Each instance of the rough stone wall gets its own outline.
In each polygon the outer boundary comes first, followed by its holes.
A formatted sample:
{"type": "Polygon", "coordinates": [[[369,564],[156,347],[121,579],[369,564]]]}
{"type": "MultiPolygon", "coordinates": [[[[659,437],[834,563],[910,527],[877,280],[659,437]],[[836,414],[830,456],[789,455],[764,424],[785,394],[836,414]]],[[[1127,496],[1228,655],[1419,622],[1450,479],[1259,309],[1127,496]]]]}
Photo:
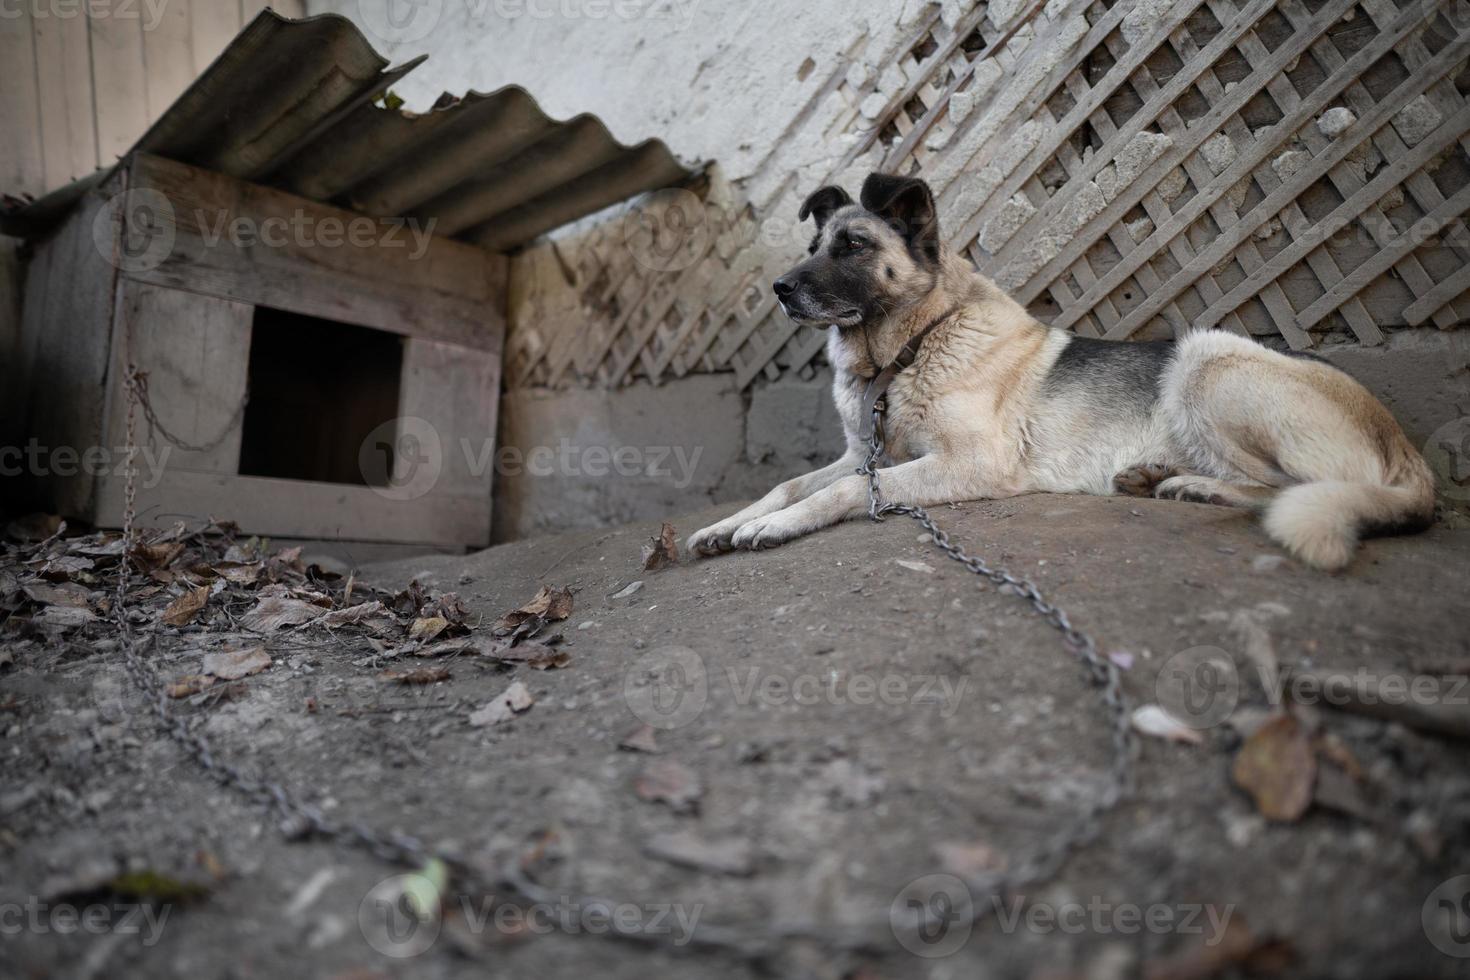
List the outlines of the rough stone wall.
{"type": "Polygon", "coordinates": [[[775,7],[694,0],[633,0],[609,7],[578,0],[508,3],[428,0],[428,19],[381,33],[380,0],[344,8],[400,58],[428,50],[432,58],[398,94],[424,107],[440,92],[523,83],[553,112],[597,111],[624,140],[659,135],[684,159],[717,161],[702,186],[657,194],[564,229],[514,259],[507,364],[506,445],[556,445],[570,432],[635,446],[656,444],[654,418],[674,415],[710,456],[686,487],[590,488],[571,479],[502,478],[501,537],[556,525],[644,517],[753,492],[807,464],[806,453],[771,455],[758,411],[812,412],[809,390],[823,378],[820,332],[794,329],[775,309],[766,284],[803,252],[809,232],[794,219],[800,199],[823,182],[856,187],[871,169],[920,173],[937,191],[946,238],[1048,321],[1092,337],[1166,337],[1202,324],[1252,334],[1275,346],[1317,349],[1360,375],[1401,413],[1415,439],[1428,439],[1465,415],[1463,336],[1451,333],[1469,313],[1470,239],[1459,216],[1470,204],[1470,120],[1465,63],[1470,27],[1412,0],[1026,0],[907,2],[821,0],[775,7]]]}

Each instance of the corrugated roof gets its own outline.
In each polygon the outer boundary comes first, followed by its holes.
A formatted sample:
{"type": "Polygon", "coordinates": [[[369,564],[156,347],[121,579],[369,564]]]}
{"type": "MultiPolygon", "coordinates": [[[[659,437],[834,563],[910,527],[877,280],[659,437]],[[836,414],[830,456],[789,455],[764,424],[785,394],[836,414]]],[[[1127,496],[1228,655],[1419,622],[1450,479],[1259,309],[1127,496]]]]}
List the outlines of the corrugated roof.
{"type": "MultiPolygon", "coordinates": [[[[488,94],[473,92],[459,99],[445,94],[431,111],[416,115],[375,104],[391,85],[423,61],[423,56],[393,69],[349,20],[331,14],[290,21],[266,9],[244,28],[221,55],[152,126],[133,148],[374,216],[435,219],[434,232],[498,251],[511,250],[550,230],[639,193],[679,183],[695,175],[657,139],[630,146],[617,142],[597,116],[585,114],[561,122],[548,117],[525,90],[513,85],[488,94]]],[[[36,234],[54,222],[104,176],[105,171],[0,216],[0,228],[11,235],[36,234]]]]}

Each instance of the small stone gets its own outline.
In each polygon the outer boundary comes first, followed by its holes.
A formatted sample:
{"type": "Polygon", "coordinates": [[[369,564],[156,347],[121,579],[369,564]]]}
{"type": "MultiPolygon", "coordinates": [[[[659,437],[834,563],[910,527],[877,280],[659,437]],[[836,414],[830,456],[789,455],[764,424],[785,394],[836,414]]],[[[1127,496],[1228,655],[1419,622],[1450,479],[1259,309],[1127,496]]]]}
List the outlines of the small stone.
{"type": "Polygon", "coordinates": [[[1213,174],[1218,175],[1227,169],[1235,160],[1237,156],[1237,151],[1229,136],[1222,133],[1218,133],[1204,141],[1199,150],[1213,174]]]}
{"type": "Polygon", "coordinates": [[[1407,145],[1414,146],[1420,142],[1437,128],[1443,120],[1442,115],[1425,94],[1421,94],[1403,107],[1393,118],[1393,125],[1407,145]]]}
{"type": "Polygon", "coordinates": [[[1272,167],[1280,180],[1286,182],[1310,163],[1312,157],[1310,153],[1300,150],[1290,150],[1281,154],[1272,161],[1272,167]]]}
{"type": "Polygon", "coordinates": [[[1153,233],[1155,226],[1151,218],[1145,216],[1134,221],[1126,223],[1125,227],[1130,236],[1135,243],[1142,243],[1153,233]]]}
{"type": "Polygon", "coordinates": [[[956,92],[950,97],[948,112],[951,123],[958,125],[964,121],[972,112],[976,105],[975,93],[969,90],[961,92],[956,92]]]}
{"type": "Polygon", "coordinates": [[[1173,7],[1171,0],[1138,0],[1133,9],[1127,13],[1120,25],[1120,31],[1130,47],[1134,46],[1145,40],[1168,14],[1173,7]]]}
{"type": "Polygon", "coordinates": [[[877,91],[863,100],[859,108],[860,113],[867,119],[876,119],[882,112],[887,103],[887,97],[877,91]]]}
{"type": "Polygon", "coordinates": [[[1323,113],[1317,120],[1317,127],[1322,134],[1330,139],[1334,139],[1343,133],[1357,121],[1356,115],[1346,107],[1338,106],[1330,109],[1323,113]]]}
{"type": "Polygon", "coordinates": [[[1038,210],[1023,193],[1017,193],[1004,203],[999,212],[987,222],[980,235],[979,243],[982,249],[993,255],[999,251],[1025,224],[1038,210]]]}

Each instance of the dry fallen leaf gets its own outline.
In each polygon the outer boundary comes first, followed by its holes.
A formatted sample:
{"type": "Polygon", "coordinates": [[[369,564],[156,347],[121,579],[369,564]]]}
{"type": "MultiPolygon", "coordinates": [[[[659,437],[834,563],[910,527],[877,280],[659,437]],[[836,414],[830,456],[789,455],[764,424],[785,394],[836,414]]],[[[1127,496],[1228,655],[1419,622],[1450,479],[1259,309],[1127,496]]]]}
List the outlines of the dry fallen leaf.
{"type": "Polygon", "coordinates": [[[663,521],[659,534],[651,539],[642,549],[642,569],[647,570],[654,570],[667,565],[677,564],[678,554],[675,528],[669,523],[663,521]]]}
{"type": "Polygon", "coordinates": [[[162,621],[169,626],[181,627],[191,622],[207,603],[210,591],[209,586],[200,586],[181,595],[172,601],[163,612],[162,621]]]}
{"type": "Polygon", "coordinates": [[[496,632],[505,632],[513,630],[530,620],[540,620],[544,622],[564,620],[570,615],[573,609],[573,598],[570,589],[555,590],[543,586],[534,598],[520,608],[507,613],[498,620],[495,626],[496,632]]]}
{"type": "Polygon", "coordinates": [[[270,666],[273,661],[264,648],[259,646],[236,650],[226,650],[206,655],[203,661],[203,672],[224,680],[235,680],[258,673],[270,666]]]}
{"type": "Polygon", "coordinates": [[[425,685],[449,679],[451,675],[448,669],[441,667],[429,666],[417,668],[397,670],[385,670],[377,675],[378,680],[388,682],[394,682],[406,685],[425,685]]]}
{"type": "Polygon", "coordinates": [[[527,642],[515,645],[502,641],[479,641],[472,645],[476,652],[485,657],[509,664],[524,664],[538,670],[546,670],[564,667],[571,659],[569,654],[540,641],[527,642]]]}
{"type": "Polygon", "coordinates": [[[693,770],[676,760],[669,758],[651,762],[635,780],[635,791],[640,798],[647,801],[665,803],[676,813],[694,813],[704,792],[700,778],[693,770]]]}
{"type": "Polygon", "coordinates": [[[1204,738],[1201,732],[1189,726],[1157,704],[1142,705],[1133,711],[1131,717],[1132,728],[1141,733],[1168,740],[1200,745],[1204,738]]]}
{"type": "Polygon", "coordinates": [[[502,723],[509,720],[517,714],[526,711],[535,701],[523,682],[516,681],[504,692],[470,715],[470,723],[476,727],[485,727],[502,723]]]}
{"type": "Polygon", "coordinates": [[[637,726],[621,739],[618,747],[625,750],[643,752],[651,754],[658,753],[654,727],[645,723],[637,726]]]}
{"type": "Polygon", "coordinates": [[[22,592],[33,601],[47,605],[66,606],[85,609],[89,607],[89,591],[83,587],[74,583],[62,583],[54,585],[43,582],[31,582],[22,586],[22,592]]]}
{"type": "Polygon", "coordinates": [[[380,601],[372,601],[334,610],[323,615],[316,622],[319,626],[334,627],[359,622],[376,615],[387,616],[387,610],[380,601]]]}
{"type": "Polygon", "coordinates": [[[78,555],[64,555],[48,559],[38,572],[41,577],[54,581],[63,581],[81,573],[93,569],[95,565],[94,560],[78,555]]]}
{"type": "Polygon", "coordinates": [[[1295,821],[1303,815],[1311,802],[1317,766],[1310,738],[1301,723],[1291,715],[1281,714],[1265,723],[1246,741],[1237,755],[1232,770],[1233,781],[1252,796],[1260,813],[1269,819],[1281,821],[1295,821]]]}
{"type": "Polygon", "coordinates": [[[212,686],[217,678],[208,674],[190,674],[182,676],[167,686],[166,691],[169,697],[177,699],[192,696],[212,686]]]}
{"type": "Polygon", "coordinates": [[[239,621],[242,628],[256,632],[271,632],[283,626],[296,625],[314,620],[328,612],[322,606],[278,595],[270,595],[261,599],[254,608],[239,621]]]}
{"type": "Polygon", "coordinates": [[[445,630],[449,625],[449,621],[441,616],[428,617],[416,619],[410,628],[409,635],[410,639],[425,642],[432,640],[445,630]]]}
{"type": "Polygon", "coordinates": [[[214,573],[232,583],[242,585],[254,585],[258,580],[262,570],[261,563],[249,563],[227,562],[222,561],[207,567],[214,573]]]}
{"type": "Polygon", "coordinates": [[[44,607],[32,620],[35,624],[43,627],[72,628],[85,625],[96,619],[96,615],[89,609],[67,606],[56,605],[44,607]]]}
{"type": "Polygon", "coordinates": [[[148,544],[142,543],[135,545],[130,555],[133,562],[142,570],[165,568],[176,560],[183,552],[185,546],[179,542],[148,544]]]}

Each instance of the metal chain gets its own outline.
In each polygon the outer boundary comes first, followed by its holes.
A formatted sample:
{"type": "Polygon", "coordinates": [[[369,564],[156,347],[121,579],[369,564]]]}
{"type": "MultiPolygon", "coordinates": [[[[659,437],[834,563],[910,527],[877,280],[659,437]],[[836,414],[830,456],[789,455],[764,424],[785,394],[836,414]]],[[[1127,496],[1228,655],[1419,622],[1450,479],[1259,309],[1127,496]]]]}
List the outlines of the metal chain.
{"type": "Polygon", "coordinates": [[[200,443],[191,443],[174,434],[159,419],[148,395],[147,374],[131,366],[127,380],[130,395],[142,409],[151,433],[155,431],[171,444],[184,452],[207,453],[219,447],[241,423],[249,400],[248,388],[242,396],[230,418],[213,439],[200,443]]]}
{"type": "MultiPolygon", "coordinates": [[[[879,523],[887,513],[915,517],[941,551],[976,574],[1010,588],[1027,600],[1044,621],[1062,633],[1064,644],[1086,667],[1089,680],[1102,690],[1102,701],[1109,715],[1113,749],[1109,784],[1090,801],[1072,824],[1045,841],[1019,861],[1008,862],[1008,869],[980,880],[991,894],[999,895],[1051,876],[1074,850],[1099,836],[1101,817],[1132,791],[1134,746],[1129,711],[1117,666],[1100,654],[1094,638],[1072,624],[1066,612],[1048,600],[1034,583],[968,554],[949,539],[923,507],[882,501],[877,464],[884,454],[883,399],[873,408],[873,424],[866,458],[856,472],[868,479],[868,517],[879,523]]],[[[996,903],[972,902],[972,916],[978,918],[996,903]]],[[[931,922],[938,919],[931,909],[925,909],[931,922]]]]}
{"type": "MultiPolygon", "coordinates": [[[[365,850],[383,861],[413,868],[422,867],[433,858],[443,862],[463,887],[478,887],[486,894],[512,894],[530,903],[574,900],[579,907],[612,909],[616,902],[590,896],[555,894],[530,880],[515,864],[491,873],[446,848],[431,848],[415,836],[395,831],[380,831],[360,821],[336,820],[325,815],[321,809],[303,801],[281,783],[251,774],[219,757],[208,740],[172,709],[166,686],[150,659],[144,655],[144,644],[134,635],[126,607],[136,505],[136,411],[141,399],[140,372],[131,360],[131,335],[126,336],[127,387],[125,501],[122,525],[123,556],[119,568],[113,612],[127,673],[148,702],[159,728],[207,773],[222,785],[278,813],[282,831],[288,838],[321,837],[365,850]]],[[[747,957],[767,955],[769,946],[737,931],[714,926],[701,928],[691,941],[703,947],[724,949],[747,957]]],[[[605,918],[612,935],[648,943],[665,943],[668,935],[640,921],[631,924],[609,913],[605,918]]],[[[156,648],[156,637],[149,637],[147,647],[156,648]]]]}
{"type": "MultiPolygon", "coordinates": [[[[418,868],[433,858],[443,861],[463,886],[480,886],[487,894],[512,893],[531,903],[574,899],[581,908],[612,907],[615,903],[602,897],[557,895],[527,878],[514,864],[492,875],[445,848],[431,848],[417,837],[396,831],[381,832],[363,823],[329,818],[317,807],[300,800],[283,784],[253,775],[219,757],[207,739],[172,709],[165,685],[133,631],[126,607],[136,502],[136,407],[141,403],[140,373],[131,361],[130,337],[126,337],[128,407],[123,546],[113,612],[129,677],[149,702],[158,725],[199,767],[223,785],[277,813],[287,837],[317,836],[360,848],[387,862],[418,868]]],[[[1071,624],[1065,612],[1047,601],[1034,584],[968,555],[952,543],[922,507],[882,502],[876,465],[883,452],[882,409],[878,407],[868,457],[857,472],[868,477],[870,515],[875,521],[890,513],[915,517],[945,553],[981,576],[1018,590],[1047,622],[1060,631],[1068,648],[1088,667],[1090,679],[1103,688],[1104,702],[1113,716],[1114,759],[1109,787],[1088,805],[1078,820],[986,883],[997,894],[1049,876],[1072,851],[1098,835],[1101,816],[1130,791],[1132,783],[1132,734],[1117,668],[1099,655],[1093,638],[1071,624]]],[[[871,935],[846,931],[831,933],[798,925],[758,931],[704,925],[688,938],[694,945],[731,952],[751,960],[769,957],[782,939],[805,938],[843,949],[872,948],[871,935]]],[[[606,916],[614,936],[658,945],[667,942],[667,934],[606,916]]],[[[984,910],[979,902],[971,904],[976,919],[984,910]]],[[[156,637],[149,637],[148,648],[156,647],[156,637]]],[[[931,908],[925,916],[937,919],[931,908]]]]}

